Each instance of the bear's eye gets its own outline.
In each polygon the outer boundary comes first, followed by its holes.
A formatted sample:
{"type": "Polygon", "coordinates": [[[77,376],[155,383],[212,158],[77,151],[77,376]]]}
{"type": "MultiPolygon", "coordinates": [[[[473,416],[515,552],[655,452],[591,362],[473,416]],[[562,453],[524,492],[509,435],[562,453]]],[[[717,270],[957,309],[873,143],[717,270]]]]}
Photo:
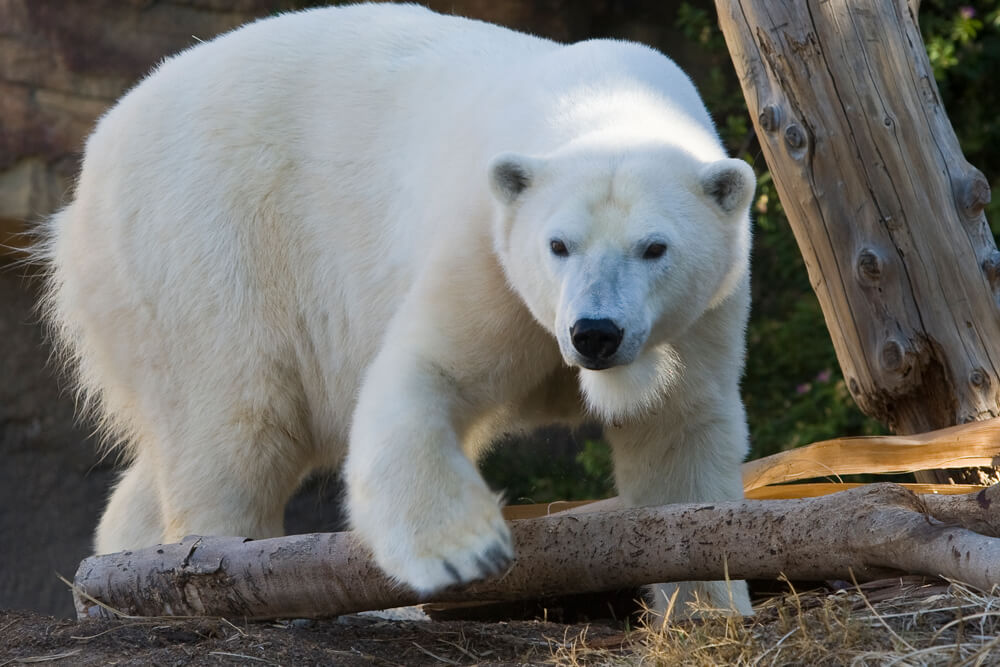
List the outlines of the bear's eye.
{"type": "Polygon", "coordinates": [[[550,242],[550,247],[551,251],[555,256],[560,257],[567,257],[569,253],[567,248],[564,242],[558,239],[552,239],[550,242]]]}
{"type": "Polygon", "coordinates": [[[644,252],[643,259],[652,260],[661,258],[667,250],[666,244],[657,242],[649,245],[644,252]]]}

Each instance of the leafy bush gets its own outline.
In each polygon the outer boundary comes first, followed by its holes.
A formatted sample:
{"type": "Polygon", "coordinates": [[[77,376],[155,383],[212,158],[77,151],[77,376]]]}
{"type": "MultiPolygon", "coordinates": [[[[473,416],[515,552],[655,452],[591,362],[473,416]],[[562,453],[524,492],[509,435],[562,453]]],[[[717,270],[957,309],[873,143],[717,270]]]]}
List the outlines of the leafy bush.
{"type": "Polygon", "coordinates": [[[482,465],[485,474],[493,488],[502,489],[507,502],[513,504],[542,503],[563,500],[601,498],[614,494],[610,449],[600,438],[600,429],[586,428],[573,434],[562,428],[547,428],[526,439],[515,439],[501,444],[487,456],[482,465]]]}
{"type": "MultiPolygon", "coordinates": [[[[943,101],[967,159],[985,174],[995,190],[1000,183],[1000,114],[996,111],[1000,96],[996,90],[996,80],[1000,67],[1000,0],[982,0],[972,3],[953,0],[924,0],[920,7],[920,20],[923,36],[943,101]]],[[[995,236],[1000,232],[1000,197],[994,197],[986,212],[995,236]]]]}

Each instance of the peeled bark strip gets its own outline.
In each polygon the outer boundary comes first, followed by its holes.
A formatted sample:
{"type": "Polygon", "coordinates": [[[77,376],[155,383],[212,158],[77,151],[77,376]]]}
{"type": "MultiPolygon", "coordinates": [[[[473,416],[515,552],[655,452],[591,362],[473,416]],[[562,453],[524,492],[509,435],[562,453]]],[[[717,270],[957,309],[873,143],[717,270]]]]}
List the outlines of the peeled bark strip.
{"type": "Polygon", "coordinates": [[[1000,419],[995,418],[908,436],[871,436],[839,438],[815,443],[744,463],[742,467],[744,490],[749,492],[768,485],[836,475],[916,472],[935,468],[948,469],[994,465],[1000,458],[1000,419]]]}
{"type": "Polygon", "coordinates": [[[182,543],[88,558],[82,563],[76,575],[74,595],[79,618],[108,614],[94,599],[129,616],[211,615],[252,619],[326,616],[433,601],[505,600],[622,588],[662,581],[723,579],[727,566],[731,578],[772,578],[782,574],[794,579],[870,579],[907,573],[949,577],[986,590],[1000,583],[1000,540],[972,532],[961,525],[997,527],[1000,508],[1000,486],[968,496],[919,497],[893,484],[879,484],[812,499],[691,504],[600,512],[572,512],[510,523],[518,555],[514,567],[501,578],[423,599],[389,581],[374,565],[351,533],[316,534],[252,541],[236,538],[186,538],[182,543]],[[929,517],[925,510],[944,517],[948,523],[929,517]]]}
{"type": "MultiPolygon", "coordinates": [[[[745,493],[745,498],[759,500],[771,500],[816,497],[827,495],[867,485],[863,483],[845,482],[818,482],[814,483],[769,485],[755,488],[745,493]]],[[[942,484],[900,483],[899,486],[918,495],[929,494],[957,495],[975,493],[985,488],[981,485],[959,484],[942,484]]]]}
{"type": "MultiPolygon", "coordinates": [[[[768,165],[821,305],[849,390],[863,411],[900,433],[916,433],[1000,415],[1000,256],[982,211],[991,197],[987,179],[965,160],[939,95],[916,20],[916,3],[903,0],[864,0],[777,2],[766,0],[716,0],[719,18],[768,165]]],[[[947,475],[917,481],[946,481],[947,475]]]]}

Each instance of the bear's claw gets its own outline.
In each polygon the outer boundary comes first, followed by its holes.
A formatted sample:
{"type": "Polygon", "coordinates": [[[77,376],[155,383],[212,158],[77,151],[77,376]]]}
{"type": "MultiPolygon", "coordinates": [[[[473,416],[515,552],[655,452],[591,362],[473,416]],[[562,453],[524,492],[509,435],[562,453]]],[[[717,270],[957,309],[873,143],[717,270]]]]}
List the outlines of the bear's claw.
{"type": "Polygon", "coordinates": [[[458,570],[447,560],[443,560],[442,563],[444,568],[449,576],[451,577],[455,584],[459,584],[462,582],[462,578],[458,570]]]}
{"type": "Polygon", "coordinates": [[[495,544],[482,556],[476,556],[476,563],[482,578],[489,578],[505,571],[511,564],[513,559],[501,545],[495,544]]]}
{"type": "Polygon", "coordinates": [[[496,576],[506,571],[514,560],[514,550],[508,529],[492,499],[484,494],[485,508],[496,515],[491,521],[479,522],[460,516],[459,521],[449,522],[448,530],[432,535],[427,530],[408,535],[406,539],[392,539],[391,532],[383,542],[376,534],[373,543],[373,552],[380,567],[395,580],[409,587],[427,599],[443,589],[466,585],[496,576]],[[387,549],[379,549],[383,545],[388,545],[387,549]]]}
{"type": "MultiPolygon", "coordinates": [[[[496,540],[490,547],[483,552],[470,557],[466,555],[467,567],[458,566],[449,559],[442,559],[440,562],[448,580],[443,587],[463,586],[494,577],[506,571],[511,565],[513,561],[513,553],[508,540],[496,540]]],[[[432,594],[426,590],[422,590],[425,595],[432,594]]]]}

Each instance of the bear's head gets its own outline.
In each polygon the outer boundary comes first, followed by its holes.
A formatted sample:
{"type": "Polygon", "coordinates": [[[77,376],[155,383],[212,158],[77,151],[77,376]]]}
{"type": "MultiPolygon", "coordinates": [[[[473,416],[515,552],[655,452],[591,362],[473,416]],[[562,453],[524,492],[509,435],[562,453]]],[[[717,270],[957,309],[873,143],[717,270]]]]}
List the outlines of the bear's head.
{"type": "Polygon", "coordinates": [[[721,304],[746,280],[750,242],[749,207],[756,183],[751,166],[740,160],[726,158],[706,162],[675,146],[641,144],[634,146],[571,146],[541,157],[504,153],[491,160],[488,179],[497,202],[493,243],[508,280],[537,320],[555,336],[565,363],[581,368],[581,379],[590,407],[606,418],[617,418],[651,404],[660,388],[670,345],[708,310],[721,304]]]}

